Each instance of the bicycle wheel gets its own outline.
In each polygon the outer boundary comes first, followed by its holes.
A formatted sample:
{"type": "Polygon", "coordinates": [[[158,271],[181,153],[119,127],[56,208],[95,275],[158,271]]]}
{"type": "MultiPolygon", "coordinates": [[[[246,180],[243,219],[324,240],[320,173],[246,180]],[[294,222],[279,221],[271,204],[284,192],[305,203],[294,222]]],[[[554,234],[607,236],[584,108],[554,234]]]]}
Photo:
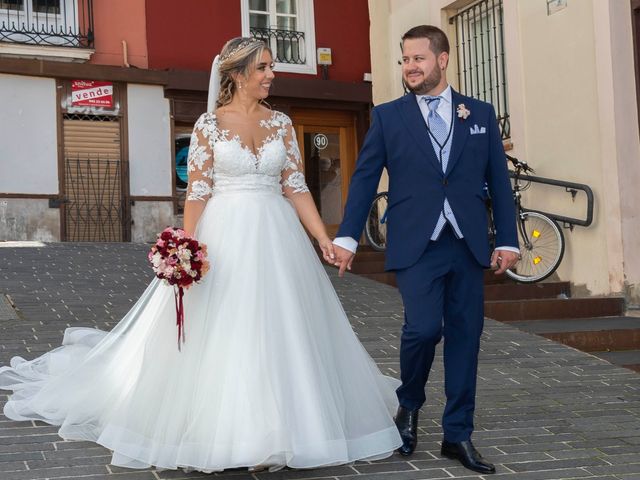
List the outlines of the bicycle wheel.
{"type": "Polygon", "coordinates": [[[548,277],[556,270],[562,259],[564,252],[564,238],[561,230],[554,220],[539,212],[528,211],[521,213],[517,220],[518,226],[519,247],[521,255],[521,259],[516,266],[516,270],[506,270],[507,275],[514,280],[525,283],[535,283],[548,277]]]}
{"type": "Polygon", "coordinates": [[[383,251],[386,249],[387,227],[386,221],[388,204],[388,197],[387,192],[382,192],[377,194],[373,201],[369,211],[365,227],[365,235],[368,242],[373,249],[377,251],[383,251]]]}

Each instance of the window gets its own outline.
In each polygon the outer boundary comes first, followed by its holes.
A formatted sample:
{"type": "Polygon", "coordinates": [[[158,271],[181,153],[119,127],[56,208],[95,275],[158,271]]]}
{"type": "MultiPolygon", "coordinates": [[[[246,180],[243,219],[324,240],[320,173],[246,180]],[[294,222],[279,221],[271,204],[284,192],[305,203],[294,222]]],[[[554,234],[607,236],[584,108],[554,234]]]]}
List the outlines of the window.
{"type": "Polygon", "coordinates": [[[249,0],[249,4],[250,24],[251,28],[269,28],[274,25],[277,29],[288,30],[297,30],[297,0],[278,0],[274,1],[264,0],[249,0]]]}
{"type": "Polygon", "coordinates": [[[242,0],[242,26],[243,36],[250,36],[264,40],[272,49],[277,70],[287,72],[316,74],[314,15],[313,14],[313,0],[242,0]]]}
{"type": "Polygon", "coordinates": [[[450,19],[450,23],[455,25],[456,35],[456,48],[458,65],[458,87],[461,93],[491,103],[495,108],[503,140],[510,139],[510,130],[507,88],[507,81],[505,71],[505,55],[503,37],[503,11],[502,0],[482,0],[460,11],[450,19]]]}
{"type": "MultiPolygon", "coordinates": [[[[30,4],[27,0],[27,5],[31,6],[33,12],[49,14],[60,14],[60,0],[32,0],[30,4]]],[[[19,11],[25,11],[25,0],[0,0],[0,9],[19,11]]]]}
{"type": "Polygon", "coordinates": [[[19,11],[23,10],[24,8],[23,4],[24,0],[0,0],[0,9],[19,11]]]}
{"type": "Polygon", "coordinates": [[[0,0],[0,41],[22,44],[30,44],[90,48],[93,44],[93,37],[92,0],[0,0]]]}

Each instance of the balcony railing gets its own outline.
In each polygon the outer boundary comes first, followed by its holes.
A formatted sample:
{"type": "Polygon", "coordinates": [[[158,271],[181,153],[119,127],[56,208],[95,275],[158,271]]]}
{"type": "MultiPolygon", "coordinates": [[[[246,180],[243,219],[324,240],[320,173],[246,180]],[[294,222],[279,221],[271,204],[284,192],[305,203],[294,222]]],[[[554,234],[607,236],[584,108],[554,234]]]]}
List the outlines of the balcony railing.
{"type": "Polygon", "coordinates": [[[92,48],[94,43],[93,16],[92,0],[0,0],[0,42],[6,42],[22,44],[88,48],[92,48]]]}
{"type": "Polygon", "coordinates": [[[250,27],[250,35],[265,42],[272,50],[275,57],[274,61],[278,63],[297,64],[302,65],[306,64],[306,57],[305,36],[304,32],[290,30],[250,27]]]}

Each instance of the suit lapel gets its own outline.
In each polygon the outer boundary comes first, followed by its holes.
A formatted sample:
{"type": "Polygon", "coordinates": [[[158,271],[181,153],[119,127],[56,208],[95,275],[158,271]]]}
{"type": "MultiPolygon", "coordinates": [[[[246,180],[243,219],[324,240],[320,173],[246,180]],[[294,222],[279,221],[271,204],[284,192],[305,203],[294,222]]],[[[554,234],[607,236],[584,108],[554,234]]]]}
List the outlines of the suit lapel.
{"type": "Polygon", "coordinates": [[[439,162],[432,145],[426,126],[425,122],[414,94],[411,93],[403,96],[399,104],[399,109],[404,122],[405,122],[407,129],[414,138],[415,142],[428,159],[430,164],[442,175],[442,171],[439,162]]]}
{"type": "Polygon", "coordinates": [[[446,171],[447,175],[451,171],[461,154],[469,136],[469,131],[468,122],[464,119],[457,116],[457,106],[462,103],[465,103],[463,97],[451,88],[452,96],[452,109],[453,134],[451,146],[451,150],[446,171]]]}

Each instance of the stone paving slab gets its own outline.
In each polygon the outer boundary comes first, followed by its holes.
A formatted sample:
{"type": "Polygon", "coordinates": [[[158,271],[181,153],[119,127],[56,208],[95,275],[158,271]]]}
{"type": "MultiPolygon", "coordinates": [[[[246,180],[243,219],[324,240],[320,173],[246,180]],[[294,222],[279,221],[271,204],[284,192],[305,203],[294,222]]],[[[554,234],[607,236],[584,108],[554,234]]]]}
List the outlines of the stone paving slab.
{"type": "Polygon", "coordinates": [[[595,331],[636,329],[640,328],[640,318],[633,316],[617,316],[613,317],[582,318],[564,319],[540,320],[530,320],[510,322],[510,325],[514,326],[531,333],[559,333],[579,331],[595,331]]]}
{"type": "MultiPolygon", "coordinates": [[[[110,451],[90,442],[65,442],[56,435],[56,428],[40,422],[13,422],[0,415],[0,480],[80,479],[93,480],[175,480],[196,478],[270,480],[306,479],[329,480],[369,480],[476,479],[491,478],[528,480],[579,479],[640,480],[640,374],[614,366],[599,358],[524,332],[511,326],[487,319],[482,345],[474,442],[485,456],[497,464],[497,475],[482,477],[439,455],[441,415],[444,403],[442,359],[439,351],[428,388],[428,400],[422,412],[419,443],[416,453],[408,459],[396,455],[383,461],[311,470],[249,473],[245,469],[210,475],[194,472],[120,469],[109,465],[110,451]]],[[[147,244],[49,244],[43,247],[23,248],[3,247],[0,242],[0,365],[6,364],[14,354],[30,358],[59,345],[64,329],[70,326],[90,326],[111,329],[142,293],[153,274],[146,263],[147,244]],[[3,295],[9,295],[19,310],[15,311],[3,295]]],[[[340,280],[332,268],[329,273],[360,340],[385,373],[398,377],[398,352],[402,310],[400,297],[395,289],[351,274],[340,280]]],[[[7,400],[1,392],[0,407],[7,400]]]]}

